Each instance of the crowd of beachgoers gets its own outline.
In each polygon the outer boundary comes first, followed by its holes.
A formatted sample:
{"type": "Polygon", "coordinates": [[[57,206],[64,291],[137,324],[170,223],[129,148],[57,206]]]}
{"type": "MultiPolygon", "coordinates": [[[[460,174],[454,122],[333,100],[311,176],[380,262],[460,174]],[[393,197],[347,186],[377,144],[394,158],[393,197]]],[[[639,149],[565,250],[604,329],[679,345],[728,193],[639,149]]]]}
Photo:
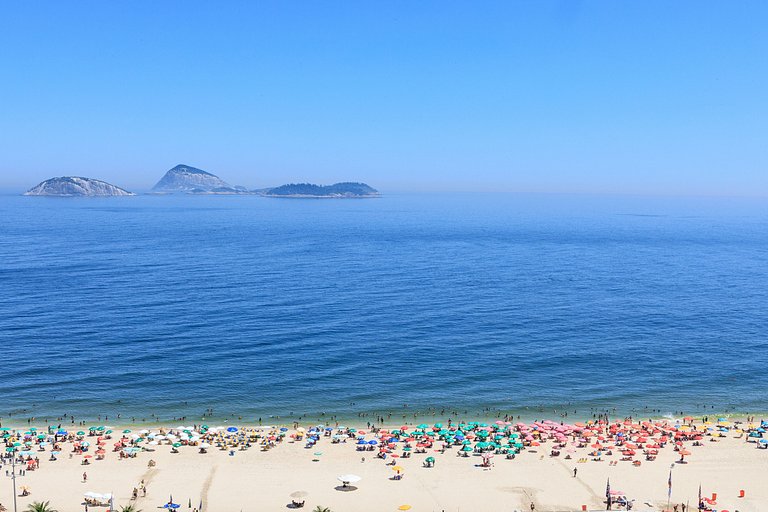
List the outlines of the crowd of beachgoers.
{"type": "MultiPolygon", "coordinates": [[[[530,451],[571,462],[575,477],[581,464],[601,462],[608,465],[626,464],[637,466],[654,463],[659,454],[666,451],[674,453],[677,463],[686,464],[709,445],[731,437],[754,445],[756,449],[768,449],[767,421],[731,421],[725,418],[693,418],[659,421],[613,420],[604,417],[594,421],[569,423],[545,420],[528,423],[499,420],[491,423],[477,422],[452,422],[400,426],[395,428],[365,427],[358,429],[338,424],[307,426],[298,425],[265,427],[196,425],[136,430],[97,425],[81,429],[68,429],[61,426],[18,429],[1,427],[0,435],[5,443],[1,461],[7,475],[42,471],[62,458],[79,460],[86,482],[90,467],[107,458],[128,459],[145,458],[148,469],[155,464],[153,454],[159,451],[174,453],[191,450],[204,455],[215,449],[233,455],[237,452],[253,449],[267,451],[275,449],[285,442],[300,443],[318,459],[322,458],[323,444],[344,444],[359,457],[360,462],[375,461],[391,466],[393,480],[405,478],[405,472],[400,464],[403,459],[418,457],[423,467],[434,467],[445,456],[472,458],[473,464],[489,470],[502,461],[512,461],[530,451]]],[[[609,490],[605,491],[607,506],[632,507],[632,498],[609,490]]],[[[84,505],[108,504],[112,495],[90,492],[84,494],[84,505]]],[[[698,509],[717,510],[716,496],[701,495],[698,509]]],[[[143,481],[132,489],[132,499],[136,499],[147,490],[143,481]]],[[[354,482],[355,474],[342,481],[344,487],[354,482]]],[[[303,506],[300,495],[292,502],[295,507],[303,506]]],[[[20,496],[26,496],[32,491],[28,488],[20,488],[20,496]]],[[[167,503],[158,505],[176,509],[172,499],[167,503]]]]}

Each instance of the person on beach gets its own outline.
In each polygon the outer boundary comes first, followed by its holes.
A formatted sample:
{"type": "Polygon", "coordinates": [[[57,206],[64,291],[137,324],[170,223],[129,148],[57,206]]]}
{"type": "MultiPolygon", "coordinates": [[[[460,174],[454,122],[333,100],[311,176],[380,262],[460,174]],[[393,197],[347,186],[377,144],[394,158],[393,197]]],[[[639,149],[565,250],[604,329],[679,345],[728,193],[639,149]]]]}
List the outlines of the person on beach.
{"type": "Polygon", "coordinates": [[[87,482],[87,474],[85,471],[83,474],[83,482],[87,482]]]}
{"type": "Polygon", "coordinates": [[[577,475],[577,468],[574,468],[573,471],[573,477],[575,478],[577,475]]]}

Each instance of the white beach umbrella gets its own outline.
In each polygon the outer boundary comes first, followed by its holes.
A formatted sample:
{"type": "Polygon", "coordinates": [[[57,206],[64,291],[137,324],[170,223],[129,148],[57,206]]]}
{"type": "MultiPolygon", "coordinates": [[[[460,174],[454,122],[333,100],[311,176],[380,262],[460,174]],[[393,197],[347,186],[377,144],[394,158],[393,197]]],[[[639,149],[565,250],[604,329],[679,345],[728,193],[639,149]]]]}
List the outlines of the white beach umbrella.
{"type": "Polygon", "coordinates": [[[359,482],[362,478],[359,476],[352,474],[345,474],[337,477],[338,480],[345,484],[354,483],[359,482]]]}

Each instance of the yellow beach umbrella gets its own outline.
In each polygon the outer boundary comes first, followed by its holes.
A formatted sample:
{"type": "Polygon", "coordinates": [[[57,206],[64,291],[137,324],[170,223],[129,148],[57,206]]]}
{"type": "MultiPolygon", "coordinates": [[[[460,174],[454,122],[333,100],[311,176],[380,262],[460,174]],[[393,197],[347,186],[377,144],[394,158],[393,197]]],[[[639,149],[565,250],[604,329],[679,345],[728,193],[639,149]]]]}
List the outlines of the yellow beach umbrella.
{"type": "Polygon", "coordinates": [[[393,470],[397,472],[405,471],[404,470],[404,468],[400,466],[393,466],[392,469],[393,470]]]}
{"type": "Polygon", "coordinates": [[[398,507],[398,510],[402,510],[403,511],[409,510],[412,508],[411,505],[405,504],[398,507]]]}

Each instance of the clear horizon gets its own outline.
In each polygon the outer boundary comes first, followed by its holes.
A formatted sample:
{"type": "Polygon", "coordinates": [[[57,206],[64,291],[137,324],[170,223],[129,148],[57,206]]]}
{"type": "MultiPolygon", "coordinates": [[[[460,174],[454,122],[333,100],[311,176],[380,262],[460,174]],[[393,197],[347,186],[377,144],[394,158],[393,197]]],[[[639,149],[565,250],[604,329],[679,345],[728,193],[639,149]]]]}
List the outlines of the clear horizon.
{"type": "Polygon", "coordinates": [[[79,175],[103,180],[133,191],[148,190],[172,167],[180,162],[207,170],[234,184],[258,188],[293,182],[363,181],[382,191],[501,191],[541,193],[768,196],[768,124],[768,69],[759,65],[768,49],[768,36],[763,27],[768,5],[758,2],[719,4],[712,2],[549,2],[529,3],[486,2],[463,6],[440,3],[344,4],[227,3],[215,6],[200,2],[108,4],[43,2],[5,6],[6,23],[0,37],[4,61],[0,90],[4,99],[0,127],[0,191],[20,192],[54,176],[79,175]]]}

